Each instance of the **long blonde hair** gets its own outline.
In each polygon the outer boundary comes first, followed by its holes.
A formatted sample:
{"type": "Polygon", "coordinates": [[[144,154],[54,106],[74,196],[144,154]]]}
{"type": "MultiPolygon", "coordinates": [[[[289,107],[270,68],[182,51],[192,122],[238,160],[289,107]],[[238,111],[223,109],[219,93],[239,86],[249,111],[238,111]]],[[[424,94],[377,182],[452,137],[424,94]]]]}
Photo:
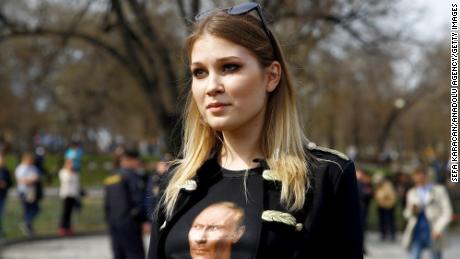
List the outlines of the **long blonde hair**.
{"type": "MultiPolygon", "coordinates": [[[[281,203],[289,210],[297,210],[302,208],[305,202],[305,194],[310,185],[307,168],[307,156],[305,149],[306,140],[299,120],[293,83],[282,52],[277,41],[274,51],[258,19],[249,14],[237,16],[232,16],[222,12],[218,12],[197,23],[193,31],[186,41],[186,49],[189,62],[194,42],[205,33],[228,40],[246,48],[254,53],[262,67],[268,67],[275,59],[281,64],[282,72],[279,84],[274,91],[269,94],[267,104],[264,123],[264,128],[261,138],[261,148],[268,165],[276,177],[282,183],[281,196],[281,203]]],[[[186,108],[183,115],[184,121],[183,143],[181,153],[182,158],[175,161],[176,166],[162,200],[167,218],[171,216],[180,191],[180,186],[195,176],[198,170],[208,158],[213,149],[221,145],[222,133],[214,130],[208,125],[202,121],[197,105],[189,91],[187,99],[186,108]]]]}

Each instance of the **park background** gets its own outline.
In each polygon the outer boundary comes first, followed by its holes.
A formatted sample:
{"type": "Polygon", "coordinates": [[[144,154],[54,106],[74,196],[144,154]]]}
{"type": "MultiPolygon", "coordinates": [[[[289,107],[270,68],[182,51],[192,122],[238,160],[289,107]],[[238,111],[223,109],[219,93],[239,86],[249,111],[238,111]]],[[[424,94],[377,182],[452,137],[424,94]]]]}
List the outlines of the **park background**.
{"type": "MultiPolygon", "coordinates": [[[[7,167],[13,172],[22,152],[41,146],[46,149],[45,165],[50,174],[45,180],[47,191],[36,225],[38,235],[52,235],[56,233],[61,205],[56,193],[58,185],[57,172],[62,167],[64,150],[71,141],[80,141],[85,152],[81,178],[83,186],[90,192],[83,202],[83,207],[76,217],[76,232],[102,232],[106,229],[102,207],[102,182],[112,169],[113,150],[118,145],[138,144],[147,164],[155,162],[168,152],[175,153],[180,142],[180,116],[190,77],[184,58],[182,46],[195,14],[217,6],[229,6],[243,1],[203,0],[0,0],[0,144],[8,150],[7,167]]],[[[381,0],[269,0],[261,1],[274,32],[279,38],[296,81],[299,105],[306,135],[315,143],[354,155],[357,166],[375,174],[391,175],[398,171],[407,174],[420,163],[431,165],[435,161],[445,165],[443,171],[457,215],[460,209],[458,185],[449,184],[447,161],[449,157],[450,76],[449,2],[381,0]]],[[[7,239],[22,238],[18,223],[22,213],[20,204],[11,189],[4,222],[7,239]]],[[[376,208],[371,206],[369,228],[377,229],[376,208]]],[[[398,216],[398,228],[402,229],[404,221],[398,216]]],[[[453,231],[459,231],[458,221],[452,224],[453,231]]]]}

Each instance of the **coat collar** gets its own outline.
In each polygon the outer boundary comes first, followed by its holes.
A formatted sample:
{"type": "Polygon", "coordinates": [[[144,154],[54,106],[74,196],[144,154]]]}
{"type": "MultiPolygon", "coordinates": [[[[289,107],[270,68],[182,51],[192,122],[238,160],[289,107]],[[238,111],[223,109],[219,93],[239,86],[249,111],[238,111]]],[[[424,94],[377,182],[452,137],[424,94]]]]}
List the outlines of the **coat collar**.
{"type": "Polygon", "coordinates": [[[204,163],[198,170],[196,174],[193,178],[197,183],[199,188],[203,187],[213,181],[212,180],[213,178],[214,180],[216,176],[218,176],[220,169],[220,165],[219,165],[217,160],[218,156],[217,152],[213,152],[204,163]]]}
{"type": "MultiPolygon", "coordinates": [[[[198,170],[196,175],[191,179],[196,182],[198,188],[206,187],[208,183],[212,183],[215,178],[219,176],[219,172],[221,168],[218,162],[218,152],[215,150],[213,150],[208,158],[198,170]]],[[[270,169],[266,160],[262,158],[257,158],[252,161],[258,163],[262,167],[264,172],[265,171],[270,169]]]]}
{"type": "MultiPolygon", "coordinates": [[[[177,202],[178,206],[174,210],[171,217],[168,221],[172,221],[186,206],[193,194],[203,189],[206,189],[221,177],[220,171],[221,167],[218,163],[217,158],[217,152],[213,152],[198,170],[196,175],[192,179],[187,181],[181,186],[180,185],[181,191],[177,202]]],[[[252,161],[259,163],[262,168],[263,188],[263,212],[270,211],[269,215],[274,215],[273,212],[279,212],[280,215],[290,215],[295,218],[295,217],[288,212],[279,202],[281,189],[281,183],[277,176],[270,169],[266,160],[265,159],[257,158],[252,161]]],[[[298,230],[299,225],[291,224],[287,224],[295,226],[298,230]]],[[[261,218],[266,221],[267,216],[261,218]]],[[[287,221],[278,221],[281,223],[285,223],[287,221]]]]}
{"type": "Polygon", "coordinates": [[[434,189],[432,184],[425,184],[427,185],[417,187],[415,188],[416,192],[415,192],[418,203],[425,205],[427,205],[431,203],[433,201],[434,197],[434,189]]]}

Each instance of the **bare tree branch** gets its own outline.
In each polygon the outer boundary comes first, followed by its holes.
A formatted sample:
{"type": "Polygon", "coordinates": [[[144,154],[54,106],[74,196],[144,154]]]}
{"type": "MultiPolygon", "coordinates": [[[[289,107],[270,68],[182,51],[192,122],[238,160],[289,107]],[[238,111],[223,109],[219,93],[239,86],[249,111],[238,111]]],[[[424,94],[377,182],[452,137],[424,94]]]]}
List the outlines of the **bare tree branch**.
{"type": "MultiPolygon", "coordinates": [[[[127,59],[114,47],[91,35],[85,33],[79,32],[74,32],[71,36],[71,38],[79,39],[92,45],[102,49],[112,56],[115,60],[128,69],[130,69],[129,63],[127,59]]],[[[8,34],[0,35],[0,42],[16,38],[35,36],[68,37],[68,31],[57,30],[49,29],[44,29],[38,28],[38,29],[27,31],[23,31],[15,30],[8,34]]]]}
{"type": "Polygon", "coordinates": [[[171,102],[171,96],[177,96],[177,92],[175,87],[164,87],[171,84],[175,84],[178,80],[177,76],[175,72],[173,64],[169,56],[170,51],[164,42],[162,42],[155,29],[152,25],[145,11],[138,5],[137,5],[135,0],[127,0],[131,8],[136,15],[136,19],[140,28],[143,33],[152,44],[158,57],[160,62],[165,70],[166,80],[160,87],[163,86],[162,90],[169,95],[167,102],[171,102]]]}

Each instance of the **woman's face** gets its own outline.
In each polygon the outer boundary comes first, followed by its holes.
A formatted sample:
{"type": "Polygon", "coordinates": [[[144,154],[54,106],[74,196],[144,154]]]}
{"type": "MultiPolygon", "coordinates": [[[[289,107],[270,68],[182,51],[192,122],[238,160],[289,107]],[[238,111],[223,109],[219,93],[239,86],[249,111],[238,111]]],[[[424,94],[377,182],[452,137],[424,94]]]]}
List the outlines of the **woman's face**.
{"type": "Polygon", "coordinates": [[[218,131],[233,131],[248,127],[261,126],[263,122],[267,97],[269,92],[274,90],[279,80],[273,81],[270,70],[271,66],[267,69],[263,69],[254,55],[244,47],[223,39],[205,33],[195,42],[191,53],[192,89],[193,97],[204,120],[214,129],[218,131]]]}

